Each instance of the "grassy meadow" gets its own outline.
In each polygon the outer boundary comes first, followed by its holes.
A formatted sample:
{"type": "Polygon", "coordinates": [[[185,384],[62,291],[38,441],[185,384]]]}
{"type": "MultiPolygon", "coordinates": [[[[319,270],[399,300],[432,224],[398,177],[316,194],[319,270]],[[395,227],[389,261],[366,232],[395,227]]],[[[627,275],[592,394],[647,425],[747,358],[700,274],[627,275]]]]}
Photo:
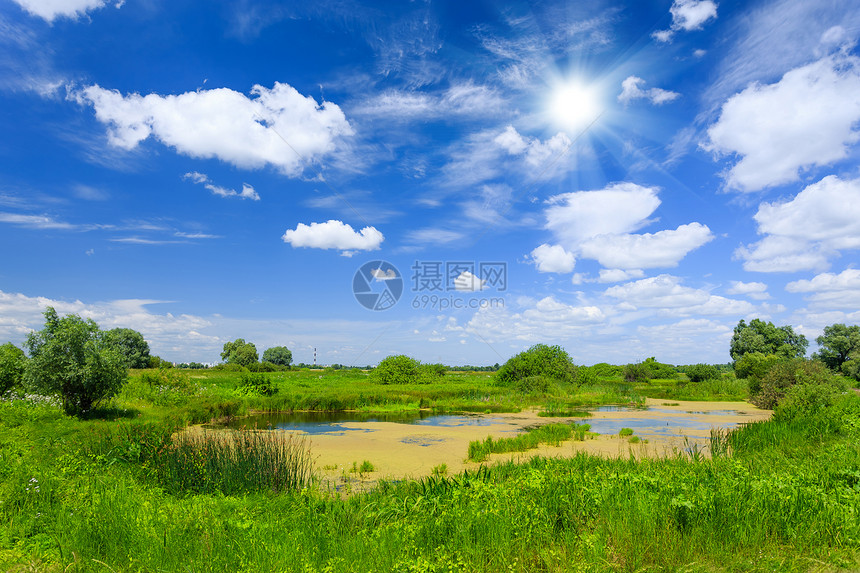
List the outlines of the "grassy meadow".
{"type": "MultiPolygon", "coordinates": [[[[252,393],[241,373],[211,370],[134,371],[121,393],[87,420],[69,417],[50,399],[26,396],[0,402],[0,569],[12,571],[224,571],[356,572],[505,571],[851,571],[860,567],[860,399],[851,391],[825,406],[797,416],[755,423],[731,432],[713,432],[711,458],[694,451],[663,459],[606,459],[582,454],[570,459],[537,458],[523,464],[475,464],[469,472],[449,476],[442,471],[420,481],[382,482],[373,490],[344,497],[317,486],[305,442],[262,432],[227,434],[201,430],[178,439],[173,434],[186,426],[255,411],[313,410],[495,412],[535,408],[562,415],[598,404],[639,404],[644,397],[685,400],[744,400],[747,383],[725,373],[721,379],[692,384],[683,377],[628,385],[618,376],[592,376],[575,384],[554,384],[536,391],[497,386],[489,373],[452,372],[431,383],[382,385],[360,370],[304,370],[266,373],[266,393],[252,393]]],[[[582,439],[586,426],[552,427],[520,441],[582,439]]],[[[478,459],[497,448],[529,446],[480,442],[462,456],[478,459]]]]}

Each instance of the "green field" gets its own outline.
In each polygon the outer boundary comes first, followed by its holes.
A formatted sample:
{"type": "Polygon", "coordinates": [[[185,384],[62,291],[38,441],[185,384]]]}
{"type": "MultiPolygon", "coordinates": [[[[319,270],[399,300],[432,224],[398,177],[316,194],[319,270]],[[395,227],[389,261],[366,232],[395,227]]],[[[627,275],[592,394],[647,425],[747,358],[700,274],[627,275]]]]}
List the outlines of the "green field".
{"type": "MultiPolygon", "coordinates": [[[[276,393],[271,396],[243,395],[240,373],[196,369],[192,371],[135,371],[119,395],[88,420],[68,417],[52,401],[34,397],[0,402],[0,569],[27,571],[825,571],[856,570],[860,554],[860,398],[852,391],[812,414],[754,424],[734,432],[713,435],[714,458],[705,458],[696,449],[673,458],[635,461],[580,455],[571,459],[536,459],[524,464],[477,465],[473,472],[395,483],[382,482],[372,491],[344,497],[320,489],[301,472],[306,456],[301,443],[279,444],[270,439],[214,440],[177,444],[170,435],[188,424],[252,411],[293,409],[391,411],[427,408],[439,411],[499,412],[533,407],[559,412],[605,403],[636,404],[646,396],[671,399],[724,399],[745,397],[745,383],[725,374],[721,380],[692,384],[683,378],[630,385],[609,376],[581,386],[557,384],[537,393],[496,386],[489,373],[451,373],[431,384],[378,385],[360,370],[294,371],[265,374],[276,393]],[[285,477],[282,466],[298,470],[285,477]]],[[[550,440],[577,436],[548,432],[550,440]]]]}

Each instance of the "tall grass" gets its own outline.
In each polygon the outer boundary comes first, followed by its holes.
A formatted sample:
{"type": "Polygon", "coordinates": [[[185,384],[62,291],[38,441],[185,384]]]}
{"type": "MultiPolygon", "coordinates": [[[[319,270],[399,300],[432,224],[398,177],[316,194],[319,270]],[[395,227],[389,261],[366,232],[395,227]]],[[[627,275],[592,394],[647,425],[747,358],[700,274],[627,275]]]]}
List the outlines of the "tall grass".
{"type": "Polygon", "coordinates": [[[591,426],[587,424],[547,424],[511,438],[495,438],[489,436],[483,441],[478,440],[470,442],[468,450],[468,459],[478,462],[486,460],[489,455],[496,453],[519,452],[537,448],[541,443],[557,446],[563,441],[574,439],[580,441],[584,440],[587,432],[591,426]]]}
{"type": "Polygon", "coordinates": [[[172,443],[157,455],[155,461],[159,483],[168,491],[175,493],[207,493],[220,492],[227,495],[264,491],[282,492],[297,490],[312,484],[312,459],[304,438],[282,432],[268,431],[249,431],[233,432],[221,430],[217,431],[184,432],[177,435],[172,443]]]}

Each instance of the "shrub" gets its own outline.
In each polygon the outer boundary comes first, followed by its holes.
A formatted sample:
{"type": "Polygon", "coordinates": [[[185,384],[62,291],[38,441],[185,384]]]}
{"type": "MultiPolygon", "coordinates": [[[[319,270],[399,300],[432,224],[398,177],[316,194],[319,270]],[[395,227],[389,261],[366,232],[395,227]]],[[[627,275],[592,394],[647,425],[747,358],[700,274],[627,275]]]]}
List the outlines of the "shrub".
{"type": "Polygon", "coordinates": [[[624,380],[629,383],[634,384],[648,383],[650,379],[648,370],[642,362],[625,365],[622,372],[624,380]]]}
{"type": "Polygon", "coordinates": [[[0,346],[0,396],[11,390],[21,385],[26,363],[26,359],[25,352],[11,343],[7,343],[0,346]]]}
{"type": "MultiPolygon", "coordinates": [[[[832,375],[826,367],[821,362],[802,359],[781,360],[773,365],[762,379],[755,392],[753,392],[753,385],[750,383],[750,401],[760,408],[773,409],[777,407],[787,394],[790,388],[797,385],[806,385],[813,386],[822,385],[839,389],[844,383],[832,375]]],[[[810,392],[807,397],[810,400],[819,400],[813,397],[815,390],[797,390],[798,396],[797,400],[803,400],[802,395],[806,392],[810,392]]]]}
{"type": "Polygon", "coordinates": [[[650,357],[643,362],[642,365],[646,370],[649,379],[676,379],[678,373],[674,366],[667,364],[657,362],[654,357],[650,357]]]}
{"type": "Polygon", "coordinates": [[[280,368],[274,364],[269,362],[260,362],[258,363],[252,363],[247,366],[248,371],[252,372],[261,373],[269,373],[278,371],[280,368]]]}
{"type": "Polygon", "coordinates": [[[219,364],[212,367],[211,370],[229,372],[247,372],[251,371],[247,368],[238,364],[232,363],[222,363],[224,364],[219,364]]]}
{"type": "Polygon", "coordinates": [[[378,383],[383,384],[401,384],[418,383],[421,372],[419,361],[404,355],[395,355],[384,358],[371,373],[371,377],[378,383]]]}
{"type": "Polygon", "coordinates": [[[447,372],[447,366],[438,363],[436,364],[425,364],[421,365],[421,369],[423,374],[427,377],[432,379],[434,378],[438,379],[443,377],[447,372]]]}
{"type": "Polygon", "coordinates": [[[841,366],[842,373],[856,381],[860,381],[860,352],[854,352],[849,357],[841,366]]]}
{"type": "Polygon", "coordinates": [[[599,378],[593,367],[579,367],[577,370],[576,381],[578,385],[592,385],[599,382],[599,378]]]}
{"type": "Polygon", "coordinates": [[[539,375],[535,376],[530,376],[514,381],[513,384],[514,388],[524,393],[545,393],[550,389],[551,380],[544,376],[539,375]]]}
{"type": "Polygon", "coordinates": [[[273,387],[270,378],[261,374],[244,373],[240,376],[240,380],[235,392],[238,396],[271,396],[277,393],[277,388],[273,387]]]}
{"type": "Polygon", "coordinates": [[[684,371],[691,382],[702,382],[707,380],[718,379],[722,376],[718,368],[712,365],[704,364],[698,364],[687,367],[684,371]]]}
{"type": "Polygon", "coordinates": [[[597,376],[605,378],[617,377],[623,375],[623,367],[606,363],[597,363],[590,367],[597,376]]]}
{"type": "Polygon", "coordinates": [[[513,385],[517,382],[531,377],[540,377],[560,382],[570,383],[575,381],[576,368],[567,352],[559,346],[550,346],[543,344],[538,344],[512,357],[500,368],[495,377],[497,383],[503,385],[513,385]]]}

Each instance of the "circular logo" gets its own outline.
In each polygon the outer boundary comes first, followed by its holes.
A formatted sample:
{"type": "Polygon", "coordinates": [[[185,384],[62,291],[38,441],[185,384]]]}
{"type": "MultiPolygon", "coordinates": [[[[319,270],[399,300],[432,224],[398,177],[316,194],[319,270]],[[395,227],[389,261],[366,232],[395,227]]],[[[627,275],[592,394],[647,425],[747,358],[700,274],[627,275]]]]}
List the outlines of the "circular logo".
{"type": "Polygon", "coordinates": [[[403,292],[403,280],[397,268],[387,261],[376,260],[364,264],[356,272],[353,279],[353,292],[356,299],[361,305],[370,310],[381,311],[389,309],[397,303],[403,292]]]}

